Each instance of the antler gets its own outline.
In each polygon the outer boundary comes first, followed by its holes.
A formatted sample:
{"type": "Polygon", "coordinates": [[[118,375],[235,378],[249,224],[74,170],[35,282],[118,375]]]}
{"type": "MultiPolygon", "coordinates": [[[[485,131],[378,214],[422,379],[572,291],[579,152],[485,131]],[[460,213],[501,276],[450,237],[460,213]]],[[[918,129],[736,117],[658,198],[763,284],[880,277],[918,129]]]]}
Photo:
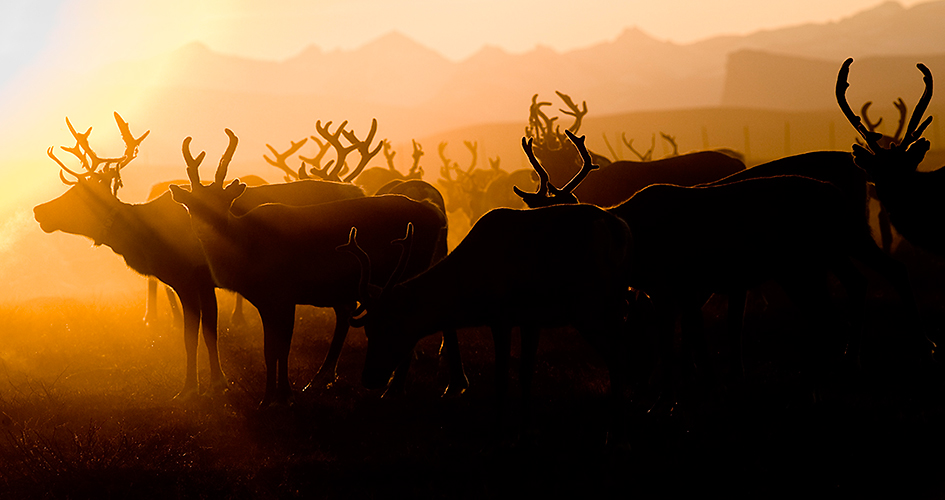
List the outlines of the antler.
{"type": "Polygon", "coordinates": [[[849,67],[853,63],[853,58],[849,58],[844,61],[839,72],[835,90],[837,100],[842,112],[857,132],[861,135],[865,142],[868,149],[875,153],[880,148],[877,141],[881,138],[881,134],[869,130],[863,123],[860,117],[855,114],[847,102],[845,94],[849,85],[848,81],[849,67]]]}
{"type": "Polygon", "coordinates": [[[421,178],[423,174],[423,169],[419,165],[420,159],[424,154],[424,153],[420,144],[414,140],[412,140],[413,148],[412,159],[413,157],[413,163],[408,173],[407,177],[410,178],[416,177],[417,178],[421,178]]]}
{"type": "Polygon", "coordinates": [[[382,150],[389,169],[390,171],[397,172],[397,170],[394,164],[394,158],[396,155],[396,151],[392,150],[392,148],[389,140],[385,139],[380,142],[384,150],[382,150]]]}
{"type": "MultiPolygon", "coordinates": [[[[50,146],[47,150],[47,155],[59,165],[61,169],[60,172],[60,180],[67,185],[75,185],[77,181],[68,181],[63,174],[63,170],[77,179],[86,179],[91,178],[92,172],[87,172],[83,174],[78,174],[70,169],[54,155],[54,147],[50,146]]],[[[64,146],[59,146],[64,150],[72,152],[72,149],[64,146]]]]}
{"type": "Polygon", "coordinates": [[[464,140],[464,144],[470,152],[472,156],[470,165],[466,172],[471,173],[475,167],[477,163],[478,153],[478,141],[472,142],[464,140]]]}
{"type": "Polygon", "coordinates": [[[502,159],[498,156],[493,160],[492,158],[488,158],[489,164],[490,162],[490,167],[493,171],[497,171],[501,169],[500,164],[500,160],[502,159]]]}
{"type": "Polygon", "coordinates": [[[675,136],[670,135],[662,132],[660,132],[661,137],[666,141],[669,142],[673,149],[673,150],[670,156],[678,156],[678,146],[675,140],[675,136]]]}
{"type": "MultiPolygon", "coordinates": [[[[195,159],[190,152],[190,144],[193,138],[189,136],[183,140],[182,147],[182,152],[187,166],[186,170],[191,184],[191,189],[195,189],[201,185],[199,174],[199,167],[206,155],[206,151],[202,151],[195,159]]],[[[238,138],[228,127],[225,132],[229,139],[228,145],[219,162],[212,185],[217,186],[222,186],[225,180],[228,168],[237,147],[238,142],[238,138]]]]}
{"type": "Polygon", "coordinates": [[[449,172],[452,164],[451,160],[446,156],[445,151],[448,144],[447,141],[443,141],[438,144],[438,153],[441,160],[443,164],[440,169],[441,176],[450,181],[454,181],[453,180],[449,172]]]}
{"type": "Polygon", "coordinates": [[[401,254],[396,267],[385,286],[383,290],[388,290],[390,286],[394,285],[399,282],[402,278],[407,266],[411,252],[414,232],[414,227],[412,222],[408,222],[405,236],[390,243],[401,247],[401,254]]]}
{"type": "Polygon", "coordinates": [[[574,117],[574,123],[567,130],[576,134],[580,128],[583,118],[588,112],[586,101],[582,101],[582,108],[578,108],[573,101],[570,96],[559,91],[556,91],[556,93],[570,110],[568,111],[558,108],[563,113],[574,117]]]}
{"type": "Polygon", "coordinates": [[[335,167],[329,172],[330,163],[325,167],[323,171],[317,171],[313,170],[313,174],[323,177],[327,180],[340,181],[339,172],[344,166],[346,156],[352,151],[358,148],[358,144],[353,144],[347,147],[341,146],[340,137],[348,121],[343,121],[334,133],[328,132],[332,122],[328,121],[323,127],[319,120],[315,125],[317,131],[337,152],[337,158],[334,163],[335,167]]]}
{"type": "Polygon", "coordinates": [[[533,142],[534,138],[530,138],[522,137],[522,147],[530,163],[539,177],[539,187],[537,193],[526,193],[516,186],[513,186],[513,191],[518,195],[523,198],[534,196],[544,198],[548,197],[549,187],[549,177],[546,171],[534,155],[533,148],[533,142]]]}
{"type": "Polygon", "coordinates": [[[82,133],[77,132],[66,116],[66,122],[69,129],[76,141],[76,145],[72,147],[60,146],[64,150],[69,152],[79,159],[86,171],[86,174],[78,174],[65,166],[53,153],[53,148],[47,149],[47,155],[61,167],[60,178],[67,185],[76,184],[65,179],[63,170],[78,179],[87,179],[95,175],[104,176],[111,184],[112,193],[117,195],[117,191],[122,185],[120,171],[132,161],[137,156],[138,148],[143,140],[149,135],[150,131],[147,131],[137,138],[131,133],[129,124],[115,111],[113,115],[115,119],[125,146],[124,154],[120,157],[110,158],[103,158],[98,156],[91,147],[88,140],[93,127],[88,128],[86,132],[82,133]]]}
{"type": "Polygon", "coordinates": [[[650,161],[652,158],[652,153],[655,146],[655,133],[652,137],[651,148],[644,154],[639,153],[632,145],[633,139],[627,140],[624,132],[621,136],[625,145],[642,161],[650,161]]]}
{"type": "Polygon", "coordinates": [[[191,185],[192,190],[201,185],[199,175],[199,167],[206,155],[206,151],[202,151],[196,158],[193,157],[190,150],[190,145],[193,137],[189,136],[183,140],[182,147],[182,152],[187,166],[186,169],[191,185]]]}
{"type": "Polygon", "coordinates": [[[591,170],[598,169],[600,165],[594,164],[588,151],[585,145],[585,136],[577,137],[570,130],[566,130],[565,133],[578,150],[583,161],[582,168],[560,191],[570,194],[583,180],[587,176],[591,170]]]}
{"type": "Polygon", "coordinates": [[[287,179],[296,178],[294,179],[303,178],[300,174],[304,172],[304,166],[302,171],[296,172],[287,165],[287,160],[289,156],[296,152],[307,142],[308,138],[304,138],[299,141],[290,141],[291,145],[289,149],[282,153],[280,153],[271,145],[267,143],[266,146],[273,155],[275,159],[271,159],[265,154],[263,155],[265,160],[271,165],[283,170],[287,175],[287,179]]]}
{"type": "Polygon", "coordinates": [[[931,116],[920,124],[919,123],[926,111],[932,97],[933,79],[930,71],[924,64],[918,63],[917,67],[923,75],[923,79],[925,86],[923,93],[915,107],[904,136],[900,146],[904,148],[910,145],[919,139],[932,120],[931,116]]]}
{"type": "MultiPolygon", "coordinates": [[[[319,152],[313,157],[306,157],[299,154],[299,159],[303,161],[303,165],[299,168],[299,178],[311,178],[304,170],[304,164],[308,164],[312,165],[312,172],[320,171],[320,162],[324,156],[331,147],[331,144],[327,142],[322,142],[317,136],[309,136],[319,147],[319,152]]],[[[327,175],[327,165],[325,171],[327,175]]]]}
{"type": "Polygon", "coordinates": [[[356,327],[363,326],[366,316],[354,319],[371,306],[372,302],[378,298],[391,286],[399,282],[407,266],[411,252],[414,230],[413,223],[408,223],[406,233],[404,237],[390,243],[401,247],[401,253],[398,263],[384,288],[371,285],[371,265],[369,256],[358,244],[356,240],[357,230],[355,226],[350,229],[348,243],[336,247],[336,251],[342,251],[351,253],[359,260],[361,270],[359,282],[359,306],[352,314],[350,324],[356,327]]]}
{"type": "Polygon", "coordinates": [[[377,130],[377,121],[375,117],[372,121],[371,129],[364,141],[358,139],[355,135],[353,131],[346,131],[340,128],[347,140],[352,143],[353,147],[359,151],[361,158],[357,166],[344,180],[344,182],[352,182],[363,170],[366,166],[368,162],[380,152],[383,146],[383,142],[376,147],[372,152],[370,149],[370,144],[373,140],[377,130]]]}
{"type": "Polygon", "coordinates": [[[225,132],[229,139],[227,148],[222,156],[215,174],[214,185],[222,186],[225,181],[229,163],[230,163],[235,152],[238,142],[238,138],[228,127],[225,132]]]}
{"type": "MultiPolygon", "coordinates": [[[[849,68],[854,58],[847,58],[839,69],[835,92],[837,100],[842,112],[854,128],[863,138],[868,149],[875,154],[881,147],[879,142],[882,138],[882,134],[874,132],[865,126],[861,118],[854,113],[847,102],[845,94],[848,87],[849,68]]],[[[923,74],[923,79],[925,83],[925,89],[914,110],[903,138],[897,146],[901,149],[905,149],[920,138],[924,131],[931,122],[932,116],[920,123],[931,99],[932,91],[932,74],[924,64],[918,63],[917,67],[923,74]]],[[[903,113],[902,108],[897,104],[897,108],[903,113]]]]}
{"type": "Polygon", "coordinates": [[[564,133],[574,145],[580,154],[583,164],[580,170],[564,187],[559,189],[550,184],[547,172],[540,164],[532,151],[533,141],[523,137],[522,146],[529,160],[539,177],[539,190],[535,193],[527,193],[513,185],[513,191],[524,200],[528,206],[533,208],[555,204],[571,204],[578,203],[577,197],[572,192],[591,171],[600,167],[594,163],[585,145],[585,136],[577,137],[567,129],[564,133]]]}
{"type": "Polygon", "coordinates": [[[860,111],[865,126],[869,131],[874,132],[877,127],[882,123],[883,119],[881,116],[874,124],[868,117],[868,108],[872,105],[872,101],[868,101],[863,104],[860,111]]]}

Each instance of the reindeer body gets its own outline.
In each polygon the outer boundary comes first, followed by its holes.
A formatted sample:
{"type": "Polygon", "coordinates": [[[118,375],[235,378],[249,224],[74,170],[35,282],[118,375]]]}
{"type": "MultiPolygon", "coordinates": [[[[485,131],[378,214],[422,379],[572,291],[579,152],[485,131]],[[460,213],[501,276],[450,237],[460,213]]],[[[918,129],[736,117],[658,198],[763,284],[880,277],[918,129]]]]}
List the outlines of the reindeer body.
{"type": "MultiPolygon", "coordinates": [[[[410,222],[417,228],[418,249],[405,270],[410,276],[428,267],[441,239],[446,237],[446,217],[440,210],[428,202],[417,202],[398,195],[358,198],[304,207],[293,207],[276,204],[262,205],[239,217],[230,212],[230,207],[247,187],[235,181],[223,188],[227,167],[237,146],[237,137],[227,129],[230,142],[217,170],[214,182],[207,186],[201,185],[197,169],[205,154],[193,159],[189,150],[190,138],[184,139],[183,150],[193,191],[188,191],[176,186],[171,187],[174,199],[188,208],[195,234],[200,241],[215,281],[219,286],[238,292],[257,307],[263,322],[267,381],[263,405],[290,401],[291,395],[287,364],[293,330],[295,304],[306,304],[335,308],[338,318],[349,317],[357,297],[357,288],[350,284],[357,281],[357,262],[336,252],[335,247],[343,243],[350,227],[361,225],[377,235],[368,244],[371,249],[389,245],[410,222]]],[[[385,278],[393,274],[392,258],[378,257],[378,267],[385,278]]],[[[342,328],[347,332],[347,325],[340,322],[336,329],[342,328]]]]}
{"type": "MultiPolygon", "coordinates": [[[[569,325],[576,327],[605,356],[610,372],[614,397],[622,392],[626,349],[623,326],[628,258],[632,243],[626,223],[590,204],[529,210],[495,209],[484,215],[451,254],[420,275],[388,288],[376,299],[364,300],[368,305],[364,323],[368,346],[362,382],[368,388],[384,385],[393,370],[421,338],[446,328],[490,326],[496,343],[496,380],[500,409],[508,386],[509,336],[512,327],[521,326],[523,342],[522,365],[523,397],[527,399],[539,328],[569,325]]],[[[358,235],[367,236],[367,229],[359,227],[358,235]]]]}
{"type": "MultiPolygon", "coordinates": [[[[643,162],[621,160],[605,165],[588,177],[573,190],[574,194],[583,202],[605,207],[612,206],[622,202],[634,193],[652,184],[673,184],[683,186],[691,186],[712,182],[744,170],[745,166],[743,162],[717,151],[700,151],[682,155],[643,162]]],[[[553,185],[562,185],[575,175],[576,169],[565,170],[543,163],[553,185]]]]}
{"type": "MultiPolygon", "coordinates": [[[[419,227],[416,255],[426,255],[428,259],[413,259],[407,271],[410,276],[428,267],[445,223],[439,210],[429,204],[418,203],[398,194],[339,201],[308,207],[295,207],[278,204],[262,205],[242,216],[229,215],[226,220],[209,218],[192,209],[194,229],[207,257],[214,279],[221,287],[239,292],[254,304],[281,303],[304,304],[325,307],[354,302],[357,297],[356,283],[357,267],[350,257],[334,252],[335,247],[344,243],[350,227],[369,223],[372,228],[377,227],[376,236],[364,241],[369,252],[387,248],[392,240],[401,235],[408,221],[419,227]]],[[[388,271],[382,278],[387,280],[397,259],[378,257],[377,267],[388,271]]]]}

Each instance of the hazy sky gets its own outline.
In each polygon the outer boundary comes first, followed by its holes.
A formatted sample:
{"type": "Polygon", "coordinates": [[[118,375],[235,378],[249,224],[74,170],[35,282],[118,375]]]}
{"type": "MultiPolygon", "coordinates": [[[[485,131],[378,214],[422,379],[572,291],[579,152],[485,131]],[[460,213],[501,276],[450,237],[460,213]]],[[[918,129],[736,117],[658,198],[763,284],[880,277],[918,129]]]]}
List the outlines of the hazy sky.
{"type": "MultiPolygon", "coordinates": [[[[96,65],[112,59],[133,59],[166,52],[195,39],[203,41],[214,50],[257,58],[284,59],[313,44],[327,50],[355,48],[395,29],[452,59],[462,60],[488,44],[514,52],[526,51],[538,44],[564,51],[612,39],[628,27],[637,26],[658,39],[686,43],[721,34],[745,34],[756,30],[814,22],[830,22],[879,4],[880,0],[584,0],[580,2],[553,0],[168,0],[139,2],[124,0],[0,0],[0,85],[15,72],[37,58],[96,65]]],[[[908,7],[920,1],[902,0],[901,4],[908,7]]]]}

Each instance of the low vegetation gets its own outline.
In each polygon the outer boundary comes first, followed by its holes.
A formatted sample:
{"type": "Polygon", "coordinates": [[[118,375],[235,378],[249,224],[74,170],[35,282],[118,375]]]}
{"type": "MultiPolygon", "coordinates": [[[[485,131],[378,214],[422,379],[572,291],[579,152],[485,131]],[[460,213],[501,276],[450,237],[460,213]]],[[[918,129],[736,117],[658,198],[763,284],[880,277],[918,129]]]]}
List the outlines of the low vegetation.
{"type": "MultiPolygon", "coordinates": [[[[552,331],[541,340],[536,378],[534,430],[523,438],[515,431],[514,414],[500,434],[493,431],[491,335],[485,330],[462,331],[459,336],[472,387],[459,399],[438,399],[447,375],[437,358],[435,339],[421,341],[405,396],[386,400],[359,387],[366,342],[359,329],[349,335],[334,385],[302,392],[300,385],[312,377],[326,353],[333,321],[332,311],[299,307],[290,376],[297,386],[294,407],[256,410],[265,382],[259,319],[251,313],[247,327],[231,328],[222,318],[221,359],[231,386],[226,397],[185,402],[172,399],[184,379],[183,338],[168,314],[150,328],[140,321],[145,307],[141,300],[36,301],[0,307],[0,489],[6,498],[362,498],[397,495],[418,498],[499,498],[518,494],[563,496],[614,493],[624,496],[678,495],[715,491],[755,496],[828,494],[832,496],[875,494],[880,491],[941,494],[944,459],[937,451],[945,442],[942,426],[941,374],[915,376],[906,362],[890,363],[899,318],[891,290],[873,289],[862,372],[851,379],[839,375],[821,388],[822,400],[815,402],[801,372],[812,348],[828,348],[830,328],[810,328],[774,288],[759,291],[749,310],[746,350],[749,381],[743,394],[725,394],[697,383],[685,406],[664,406],[644,390],[634,397],[633,440],[629,451],[605,446],[603,419],[607,378],[602,360],[573,331],[552,331]]],[[[943,324],[942,296],[928,292],[936,281],[919,282],[925,324],[943,324]]],[[[709,330],[716,340],[724,328],[723,300],[708,303],[709,330]]],[[[233,305],[231,295],[221,294],[223,312],[233,305]]],[[[206,384],[210,374],[203,368],[200,379],[206,384]]],[[[927,279],[944,275],[938,268],[927,279]]],[[[201,346],[202,369],[207,355],[201,346]]]]}

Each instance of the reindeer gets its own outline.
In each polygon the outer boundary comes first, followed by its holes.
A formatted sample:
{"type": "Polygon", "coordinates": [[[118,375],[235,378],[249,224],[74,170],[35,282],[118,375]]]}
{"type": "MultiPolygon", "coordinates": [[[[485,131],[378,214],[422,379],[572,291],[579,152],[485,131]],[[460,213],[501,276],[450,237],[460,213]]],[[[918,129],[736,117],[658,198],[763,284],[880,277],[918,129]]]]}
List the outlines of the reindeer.
{"type": "Polygon", "coordinates": [[[841,65],[836,84],[836,99],[844,115],[863,139],[863,144],[852,145],[854,161],[867,172],[874,186],[877,197],[887,212],[891,223],[908,241],[939,256],[945,255],[945,237],[934,222],[945,219],[945,206],[937,200],[945,183],[945,169],[940,168],[927,172],[916,170],[930,148],[930,142],[921,135],[931,122],[932,117],[922,120],[932,97],[933,83],[932,74],[923,63],[916,66],[923,75],[925,89],[914,109],[904,134],[900,140],[887,140],[880,134],[870,129],[852,110],[846,100],[849,71],[853,59],[849,58],[841,65]]]}
{"type": "Polygon", "coordinates": [[[121,184],[120,173],[137,155],[139,145],[148,135],[149,131],[136,138],[131,134],[129,126],[116,111],[114,115],[126,149],[122,158],[106,159],[98,157],[89,145],[90,128],[84,133],[77,132],[67,117],[66,122],[76,141],[73,147],[61,147],[81,160],[84,172],[73,171],[56,157],[51,146],[46,152],[60,167],[60,179],[71,188],[57,199],[34,207],[34,217],[47,234],[57,230],[91,238],[96,245],[106,245],[123,257],[130,268],[143,275],[156,277],[174,289],[180,298],[184,316],[184,332],[187,366],[184,387],[176,397],[189,398],[198,394],[197,361],[198,332],[202,323],[204,339],[209,353],[211,391],[223,391],[226,386],[217,351],[217,306],[212,278],[196,237],[190,229],[187,212],[166,194],[141,205],[126,204],[116,197],[121,184]],[[76,180],[67,180],[66,173],[76,180]]]}
{"type": "MultiPolygon", "coordinates": [[[[153,324],[157,318],[157,298],[158,280],[151,275],[148,279],[148,286],[146,300],[146,312],[144,320],[146,324],[153,324]]],[[[172,180],[158,183],[152,186],[147,197],[146,201],[151,201],[168,192],[168,187],[172,184],[187,184],[188,180],[172,180]]],[[[235,325],[245,325],[245,319],[242,296],[236,295],[234,309],[231,315],[231,323],[235,325]]],[[[172,288],[165,286],[166,293],[175,322],[181,322],[183,317],[177,302],[177,298],[172,288]]],[[[246,175],[241,178],[249,187],[254,187],[269,183],[257,175],[246,175]]]]}
{"type": "MultiPolygon", "coordinates": [[[[35,218],[45,232],[60,231],[89,237],[97,244],[105,244],[124,258],[129,267],[141,274],[155,277],[174,289],[180,299],[182,307],[187,368],[184,386],[177,397],[185,399],[198,395],[197,362],[198,333],[201,327],[210,358],[211,391],[223,391],[227,384],[219,364],[217,345],[217,306],[213,282],[204,254],[193,230],[187,211],[172,200],[169,191],[144,204],[127,204],[118,199],[117,192],[120,185],[120,172],[137,154],[137,148],[148,132],[135,140],[126,122],[115,112],[115,118],[127,147],[121,159],[100,159],[87,144],[91,129],[84,133],[77,133],[67,118],[67,123],[76,141],[76,146],[62,148],[78,158],[86,171],[78,173],[70,169],[56,157],[51,147],[46,153],[60,166],[60,179],[71,188],[58,198],[34,208],[35,218]],[[75,177],[75,181],[66,180],[65,174],[75,177]]],[[[286,204],[309,205],[324,201],[364,196],[363,190],[352,185],[311,180],[289,184],[264,185],[248,188],[231,208],[236,214],[242,214],[261,204],[278,201],[286,204]]],[[[334,372],[337,357],[327,356],[320,372],[334,372]]]]}
{"type": "MultiPolygon", "coordinates": [[[[428,202],[418,202],[396,195],[358,198],[302,207],[273,204],[262,205],[238,216],[230,212],[230,206],[247,188],[237,180],[224,187],[227,169],[239,140],[228,128],[229,143],[217,169],[213,182],[206,186],[200,183],[198,168],[206,154],[202,152],[195,159],[190,152],[191,137],[184,139],[182,149],[191,183],[191,191],[175,186],[170,187],[174,199],[186,207],[215,283],[224,288],[240,293],[256,307],[263,321],[267,380],[263,406],[279,403],[291,403],[292,393],[288,377],[288,357],[293,330],[295,304],[305,304],[335,308],[338,317],[348,317],[355,309],[358,270],[355,263],[335,252],[334,248],[343,243],[351,226],[362,226],[371,234],[365,246],[379,269],[378,278],[390,278],[397,260],[378,253],[410,222],[417,228],[417,250],[406,265],[404,276],[412,276],[429,267],[440,239],[445,237],[445,214],[428,202]]],[[[340,328],[347,330],[347,324],[339,320],[340,328]]]]}
{"type": "MultiPolygon", "coordinates": [[[[876,247],[861,206],[851,204],[847,195],[830,183],[796,175],[778,175],[771,177],[746,178],[693,187],[658,184],[644,188],[608,211],[627,221],[635,240],[629,285],[648,294],[666,318],[670,310],[681,310],[684,342],[695,346],[693,352],[699,357],[703,351],[700,308],[712,292],[730,294],[730,318],[733,366],[741,360],[739,333],[745,291],[769,280],[777,281],[797,304],[824,307],[815,300],[825,301],[824,275],[831,271],[845,287],[854,311],[849,351],[857,352],[865,300],[866,279],[853,264],[853,259],[878,272],[895,287],[910,319],[915,319],[915,303],[904,267],[876,247]],[[811,284],[820,284],[817,297],[810,299],[811,284]],[[741,307],[731,296],[741,297],[741,307]]],[[[563,189],[555,189],[530,150],[530,141],[523,137],[523,148],[543,180],[539,191],[522,198],[532,207],[543,198],[568,203],[577,202],[573,192],[584,176],[589,178],[594,166],[582,138],[567,133],[584,158],[585,166],[563,189]]],[[[792,162],[782,162],[779,167],[787,169],[792,162]]],[[[664,343],[664,358],[669,349],[664,343]]],[[[775,171],[766,167],[759,172],[775,171]]]]}
{"type": "MultiPolygon", "coordinates": [[[[362,271],[359,285],[362,316],[353,318],[351,324],[363,326],[369,342],[361,383],[369,389],[383,386],[396,366],[406,357],[418,340],[445,328],[490,326],[495,344],[497,422],[503,415],[508,387],[511,329],[520,326],[522,339],[521,387],[526,423],[528,419],[530,387],[540,328],[567,325],[576,327],[604,356],[610,373],[612,398],[617,402],[625,387],[626,341],[623,330],[627,266],[632,241],[627,226],[622,220],[588,204],[531,210],[496,209],[485,214],[451,254],[418,276],[382,289],[372,285],[377,267],[375,254],[369,257],[361,248],[360,238],[371,237],[368,226],[353,227],[347,244],[338,249],[357,255],[362,271]]],[[[619,420],[614,413],[611,430],[618,430],[619,420]]],[[[410,243],[405,244],[404,256],[409,253],[410,243]]]]}
{"type": "MultiPolygon", "coordinates": [[[[573,194],[584,202],[604,207],[615,205],[622,202],[635,192],[649,185],[664,183],[686,186],[690,186],[712,182],[745,169],[745,163],[720,151],[700,151],[649,161],[609,161],[589,151],[593,164],[600,165],[600,170],[577,185],[573,194]]],[[[526,137],[533,139],[533,154],[542,164],[548,175],[551,185],[563,185],[579,171],[582,164],[582,156],[567,138],[566,133],[577,134],[587,110],[586,104],[579,108],[568,95],[557,92],[569,109],[560,111],[575,118],[571,126],[563,134],[553,125],[556,118],[550,118],[540,109],[550,103],[537,101],[537,94],[533,97],[530,112],[529,125],[526,129],[526,137]]]]}

